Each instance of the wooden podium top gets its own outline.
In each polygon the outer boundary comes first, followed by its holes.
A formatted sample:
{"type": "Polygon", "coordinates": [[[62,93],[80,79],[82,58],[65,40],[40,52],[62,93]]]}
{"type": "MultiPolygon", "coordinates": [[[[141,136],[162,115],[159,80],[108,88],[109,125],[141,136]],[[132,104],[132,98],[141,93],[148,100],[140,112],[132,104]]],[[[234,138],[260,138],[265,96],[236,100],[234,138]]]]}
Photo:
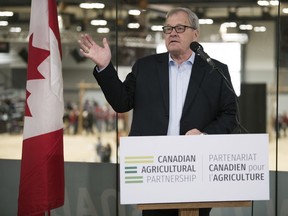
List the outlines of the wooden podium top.
{"type": "Polygon", "coordinates": [[[248,207],[252,206],[252,201],[224,201],[220,202],[203,202],[183,203],[173,203],[153,204],[139,204],[137,205],[138,209],[143,210],[147,210],[166,209],[178,209],[179,211],[178,215],[181,216],[199,216],[199,209],[202,208],[224,207],[248,207]]]}
{"type": "Polygon", "coordinates": [[[138,209],[142,210],[169,209],[194,209],[205,208],[224,207],[248,207],[252,206],[252,201],[224,201],[220,202],[202,202],[182,203],[169,203],[153,204],[139,204],[137,205],[138,209]]]}

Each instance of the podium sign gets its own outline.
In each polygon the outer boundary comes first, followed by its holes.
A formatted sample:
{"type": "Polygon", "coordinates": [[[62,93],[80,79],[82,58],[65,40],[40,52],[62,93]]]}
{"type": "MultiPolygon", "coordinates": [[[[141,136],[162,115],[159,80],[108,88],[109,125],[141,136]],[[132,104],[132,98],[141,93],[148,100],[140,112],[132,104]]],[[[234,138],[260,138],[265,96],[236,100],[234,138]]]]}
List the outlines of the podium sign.
{"type": "Polygon", "coordinates": [[[121,204],[171,203],[229,201],[262,200],[269,200],[269,179],[268,156],[268,134],[239,134],[235,135],[215,135],[193,136],[162,136],[120,137],[120,199],[121,204]]]}

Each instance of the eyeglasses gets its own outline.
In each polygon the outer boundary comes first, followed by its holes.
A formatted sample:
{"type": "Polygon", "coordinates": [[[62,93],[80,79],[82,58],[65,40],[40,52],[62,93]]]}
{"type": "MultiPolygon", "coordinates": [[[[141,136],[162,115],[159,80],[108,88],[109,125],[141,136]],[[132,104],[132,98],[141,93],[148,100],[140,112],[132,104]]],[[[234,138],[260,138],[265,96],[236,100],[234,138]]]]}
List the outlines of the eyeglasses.
{"type": "Polygon", "coordinates": [[[162,28],[164,33],[166,34],[170,34],[173,30],[174,28],[177,33],[181,33],[185,32],[186,28],[190,28],[195,30],[197,28],[195,28],[191,26],[182,25],[179,25],[175,26],[163,26],[162,28]]]}

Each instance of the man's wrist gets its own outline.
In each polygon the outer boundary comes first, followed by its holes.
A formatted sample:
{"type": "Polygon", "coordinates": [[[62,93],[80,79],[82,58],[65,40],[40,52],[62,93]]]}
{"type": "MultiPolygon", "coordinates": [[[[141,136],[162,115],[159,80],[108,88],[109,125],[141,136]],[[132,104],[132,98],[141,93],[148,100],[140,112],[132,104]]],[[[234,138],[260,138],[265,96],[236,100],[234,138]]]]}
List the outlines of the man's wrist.
{"type": "Polygon", "coordinates": [[[100,66],[96,64],[95,68],[97,72],[100,72],[104,70],[109,64],[103,67],[100,66]]]}

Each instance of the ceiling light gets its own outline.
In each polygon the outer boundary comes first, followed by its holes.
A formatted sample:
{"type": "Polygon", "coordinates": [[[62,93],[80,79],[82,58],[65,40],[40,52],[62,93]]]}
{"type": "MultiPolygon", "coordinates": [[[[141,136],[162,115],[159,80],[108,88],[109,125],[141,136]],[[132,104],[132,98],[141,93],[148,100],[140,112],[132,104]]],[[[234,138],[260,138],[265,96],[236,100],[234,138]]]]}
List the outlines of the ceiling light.
{"type": "Polygon", "coordinates": [[[0,26],[8,26],[8,21],[0,21],[0,26]]]}
{"type": "Polygon", "coordinates": [[[270,6],[268,5],[274,6],[278,6],[279,4],[279,0],[269,0],[271,1],[265,0],[258,0],[257,3],[259,6],[270,6]]]}
{"type": "Polygon", "coordinates": [[[269,2],[266,0],[258,0],[257,3],[259,6],[269,6],[269,2]]]}
{"type": "Polygon", "coordinates": [[[288,8],[283,8],[282,12],[286,14],[288,14],[288,8]]]}
{"type": "Polygon", "coordinates": [[[17,33],[21,32],[21,27],[11,27],[9,31],[13,33],[17,33]]]}
{"type": "Polygon", "coordinates": [[[106,27],[102,28],[98,28],[97,30],[97,33],[109,33],[110,31],[110,29],[106,27]]]}
{"type": "Polygon", "coordinates": [[[151,28],[152,31],[163,31],[162,27],[164,26],[162,25],[152,25],[151,28]]]}
{"type": "Polygon", "coordinates": [[[82,3],[78,6],[80,6],[80,8],[87,9],[103,9],[105,6],[105,4],[101,3],[82,3]]]}
{"type": "Polygon", "coordinates": [[[224,24],[223,22],[221,26],[223,26],[227,28],[236,28],[237,27],[237,23],[235,22],[224,22],[224,24]]]}
{"type": "Polygon", "coordinates": [[[9,17],[13,16],[13,12],[11,11],[0,11],[0,17],[9,17]]]}
{"type": "Polygon", "coordinates": [[[128,14],[131,15],[137,16],[141,14],[141,11],[136,9],[132,9],[128,11],[128,14]]]}
{"type": "Polygon", "coordinates": [[[213,19],[199,19],[199,24],[213,24],[213,19]]]}
{"type": "Polygon", "coordinates": [[[274,6],[278,6],[279,5],[279,1],[277,0],[270,0],[270,5],[274,6]]]}
{"type": "Polygon", "coordinates": [[[250,24],[241,24],[240,26],[239,24],[239,29],[242,30],[252,30],[253,28],[254,27],[250,24]]]}
{"type": "Polygon", "coordinates": [[[128,23],[127,27],[130,29],[138,29],[140,26],[140,24],[138,23],[128,23]]]}
{"type": "Polygon", "coordinates": [[[105,20],[91,20],[90,24],[96,26],[103,26],[107,25],[107,21],[105,20]]]}
{"type": "Polygon", "coordinates": [[[254,29],[255,32],[265,32],[266,31],[266,27],[264,26],[255,26],[254,29]]]}

